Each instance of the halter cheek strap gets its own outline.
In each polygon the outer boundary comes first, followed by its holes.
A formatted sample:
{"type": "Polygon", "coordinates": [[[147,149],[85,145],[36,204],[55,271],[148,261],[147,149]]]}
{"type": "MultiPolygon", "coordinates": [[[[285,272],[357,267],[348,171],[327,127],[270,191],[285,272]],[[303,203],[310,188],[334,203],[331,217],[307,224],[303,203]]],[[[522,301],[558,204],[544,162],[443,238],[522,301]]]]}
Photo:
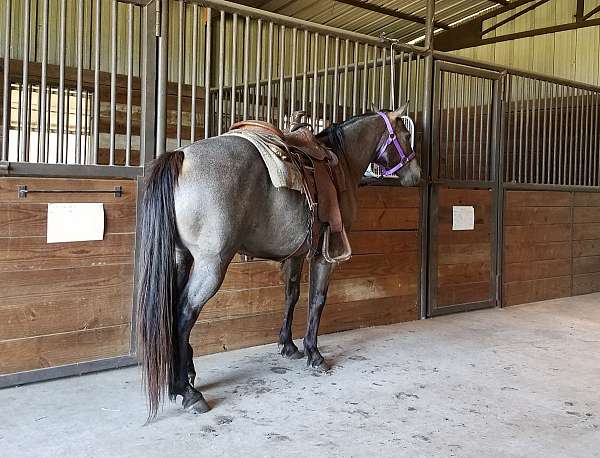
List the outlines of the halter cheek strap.
{"type": "Polygon", "coordinates": [[[393,144],[399,156],[399,163],[391,169],[387,169],[383,166],[383,176],[388,176],[393,174],[399,170],[415,157],[415,153],[413,152],[407,156],[404,150],[400,144],[388,117],[385,112],[376,112],[385,122],[388,132],[388,136],[385,143],[381,147],[377,159],[378,160],[384,155],[386,150],[390,144],[393,144]]]}

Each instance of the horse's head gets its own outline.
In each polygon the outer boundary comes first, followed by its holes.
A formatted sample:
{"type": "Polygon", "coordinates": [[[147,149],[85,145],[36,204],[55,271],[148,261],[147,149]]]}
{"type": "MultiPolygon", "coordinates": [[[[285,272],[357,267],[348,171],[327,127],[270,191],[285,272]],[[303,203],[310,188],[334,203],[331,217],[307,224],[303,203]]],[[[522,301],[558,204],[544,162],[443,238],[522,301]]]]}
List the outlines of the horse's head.
{"type": "Polygon", "coordinates": [[[421,175],[421,170],[411,145],[410,133],[403,122],[402,117],[408,106],[408,102],[399,108],[393,111],[377,111],[382,123],[385,124],[385,129],[377,148],[373,162],[384,168],[384,175],[395,175],[399,177],[400,183],[404,186],[414,186],[420,181],[421,175]]]}

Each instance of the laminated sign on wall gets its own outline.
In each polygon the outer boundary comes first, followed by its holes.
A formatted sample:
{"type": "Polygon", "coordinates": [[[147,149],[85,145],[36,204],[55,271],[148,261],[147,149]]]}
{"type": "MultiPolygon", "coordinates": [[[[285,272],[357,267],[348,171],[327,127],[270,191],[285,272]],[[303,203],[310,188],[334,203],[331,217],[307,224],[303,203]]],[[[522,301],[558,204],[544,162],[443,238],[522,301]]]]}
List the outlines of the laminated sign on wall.
{"type": "Polygon", "coordinates": [[[453,206],[452,230],[456,231],[467,230],[474,230],[474,206],[453,206]]]}
{"type": "Polygon", "coordinates": [[[104,209],[102,203],[48,203],[47,232],[47,243],[70,242],[99,240],[103,240],[104,230],[104,209]]]}

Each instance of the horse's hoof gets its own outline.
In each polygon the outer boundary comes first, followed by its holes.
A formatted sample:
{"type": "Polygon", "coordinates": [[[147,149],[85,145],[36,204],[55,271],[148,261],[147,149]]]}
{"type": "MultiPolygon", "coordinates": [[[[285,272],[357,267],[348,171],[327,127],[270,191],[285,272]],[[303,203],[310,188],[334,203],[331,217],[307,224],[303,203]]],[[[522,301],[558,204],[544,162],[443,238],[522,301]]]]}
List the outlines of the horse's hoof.
{"type": "Polygon", "coordinates": [[[283,357],[294,360],[303,358],[305,356],[303,352],[299,351],[297,347],[292,343],[288,343],[290,344],[286,344],[282,347],[280,352],[283,357]]]}
{"type": "Polygon", "coordinates": [[[207,412],[211,409],[210,408],[208,404],[204,399],[199,400],[193,404],[185,408],[185,410],[193,414],[202,414],[207,412]]]}
{"type": "Polygon", "coordinates": [[[319,360],[321,361],[315,361],[313,362],[307,361],[307,365],[314,370],[318,372],[322,372],[325,373],[329,371],[330,370],[330,366],[326,363],[324,359],[319,360]]]}

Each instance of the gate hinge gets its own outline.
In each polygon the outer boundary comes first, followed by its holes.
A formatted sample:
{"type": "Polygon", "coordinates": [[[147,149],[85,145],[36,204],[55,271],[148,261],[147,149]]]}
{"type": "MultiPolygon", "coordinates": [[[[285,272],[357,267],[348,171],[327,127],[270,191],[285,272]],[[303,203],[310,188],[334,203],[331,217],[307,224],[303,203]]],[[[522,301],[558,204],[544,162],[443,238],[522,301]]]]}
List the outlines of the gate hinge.
{"type": "Polygon", "coordinates": [[[10,167],[10,163],[8,162],[0,162],[0,176],[8,176],[10,167]]]}

